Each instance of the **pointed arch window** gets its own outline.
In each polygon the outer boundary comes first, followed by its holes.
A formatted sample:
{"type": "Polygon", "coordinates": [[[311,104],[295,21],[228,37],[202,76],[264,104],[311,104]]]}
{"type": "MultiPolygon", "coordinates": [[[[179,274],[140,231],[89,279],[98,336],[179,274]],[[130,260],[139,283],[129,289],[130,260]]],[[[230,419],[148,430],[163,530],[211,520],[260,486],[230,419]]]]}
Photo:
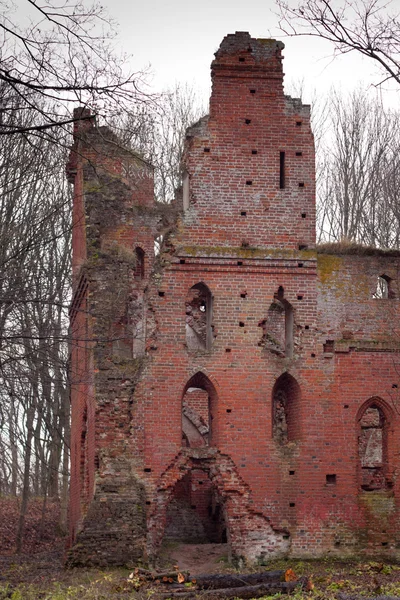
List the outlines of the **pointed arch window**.
{"type": "Polygon", "coordinates": [[[284,298],[284,288],[280,286],[268,310],[266,318],[262,320],[259,324],[262,328],[262,337],[260,345],[281,357],[292,358],[294,349],[294,337],[293,333],[294,325],[294,313],[292,305],[284,298]]]}
{"type": "Polygon", "coordinates": [[[190,289],[186,298],[186,342],[188,349],[192,351],[205,350],[210,350],[212,343],[212,296],[208,287],[203,283],[198,283],[190,289]]]}
{"type": "Polygon", "coordinates": [[[358,448],[361,484],[361,488],[365,491],[370,491],[387,488],[387,474],[388,455],[387,444],[387,420],[384,411],[378,402],[373,401],[368,403],[367,407],[362,411],[359,422],[358,448]]]}

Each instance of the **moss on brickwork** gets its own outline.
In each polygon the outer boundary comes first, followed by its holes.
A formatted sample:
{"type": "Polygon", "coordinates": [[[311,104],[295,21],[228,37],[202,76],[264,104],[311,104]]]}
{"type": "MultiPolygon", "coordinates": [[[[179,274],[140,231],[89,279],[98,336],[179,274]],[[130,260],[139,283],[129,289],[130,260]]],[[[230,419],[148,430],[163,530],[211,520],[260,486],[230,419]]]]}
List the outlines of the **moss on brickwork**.
{"type": "Polygon", "coordinates": [[[235,247],[224,246],[181,246],[176,249],[177,256],[211,257],[218,256],[239,258],[248,259],[278,258],[279,259],[312,260],[316,258],[316,253],[312,250],[295,250],[280,248],[235,247]]]}
{"type": "Polygon", "coordinates": [[[317,261],[319,278],[322,284],[326,283],[334,278],[338,276],[339,271],[342,264],[342,260],[339,256],[325,254],[327,255],[319,255],[317,261]]]}
{"type": "Polygon", "coordinates": [[[393,493],[380,490],[376,491],[368,491],[359,495],[359,503],[368,513],[372,517],[381,521],[392,516],[395,510],[395,499],[393,493]]]}

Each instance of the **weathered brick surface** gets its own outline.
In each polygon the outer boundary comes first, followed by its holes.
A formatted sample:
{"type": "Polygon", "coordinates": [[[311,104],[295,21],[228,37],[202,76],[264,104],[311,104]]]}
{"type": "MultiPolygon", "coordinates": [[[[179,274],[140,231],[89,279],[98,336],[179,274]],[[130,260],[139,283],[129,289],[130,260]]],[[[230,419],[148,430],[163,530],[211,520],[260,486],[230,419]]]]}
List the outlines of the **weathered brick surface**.
{"type": "Polygon", "coordinates": [[[282,44],[273,40],[255,40],[243,32],[225,38],[212,64],[213,89],[209,115],[189,130],[183,164],[186,173],[181,206],[161,206],[153,200],[151,168],[136,155],[119,148],[112,134],[91,124],[77,133],[68,171],[75,182],[74,274],[73,337],[71,366],[72,396],[71,563],[101,564],[145,560],[157,554],[164,535],[188,536],[227,537],[233,558],[262,562],[279,555],[317,556],[327,553],[345,554],[366,551],[395,554],[400,539],[398,497],[399,417],[399,258],[396,253],[324,254],[315,250],[314,148],[307,106],[282,94],[282,44]],[[154,238],[166,234],[160,255],[154,255],[154,238]],[[379,276],[389,282],[384,294],[376,293],[379,276]],[[179,529],[179,510],[185,527],[179,529]]]}

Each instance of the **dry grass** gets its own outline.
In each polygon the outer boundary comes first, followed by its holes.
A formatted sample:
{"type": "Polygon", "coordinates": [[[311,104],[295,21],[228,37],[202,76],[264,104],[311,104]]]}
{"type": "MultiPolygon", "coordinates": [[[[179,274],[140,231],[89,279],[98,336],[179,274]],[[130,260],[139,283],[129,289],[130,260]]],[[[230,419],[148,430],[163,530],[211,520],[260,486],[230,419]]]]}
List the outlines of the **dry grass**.
{"type": "Polygon", "coordinates": [[[400,257],[400,249],[388,249],[378,248],[371,246],[367,246],[353,241],[345,240],[337,242],[329,242],[317,245],[316,247],[317,253],[324,254],[344,255],[367,256],[398,257],[400,257]]]}

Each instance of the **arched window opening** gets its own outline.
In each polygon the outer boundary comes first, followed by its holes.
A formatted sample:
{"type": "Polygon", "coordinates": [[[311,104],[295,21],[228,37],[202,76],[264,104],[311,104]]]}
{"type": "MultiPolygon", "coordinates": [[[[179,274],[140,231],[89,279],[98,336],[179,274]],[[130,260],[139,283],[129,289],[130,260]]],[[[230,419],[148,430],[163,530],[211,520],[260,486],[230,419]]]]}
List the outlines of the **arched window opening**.
{"type": "Polygon", "coordinates": [[[192,351],[205,350],[210,350],[212,343],[212,298],[211,293],[207,286],[202,283],[198,283],[191,288],[186,298],[186,340],[187,348],[192,351]]]}
{"type": "Polygon", "coordinates": [[[283,373],[277,380],[274,386],[272,394],[272,406],[273,412],[272,417],[273,437],[278,444],[282,445],[300,438],[300,403],[301,395],[300,388],[296,380],[289,373],[283,373]]]}
{"type": "Polygon", "coordinates": [[[179,481],[175,485],[172,498],[168,506],[164,540],[185,543],[226,543],[227,539],[223,506],[216,489],[205,470],[200,468],[193,468],[179,481]]]}
{"type": "Polygon", "coordinates": [[[281,285],[268,310],[267,317],[258,324],[262,329],[262,337],[260,345],[264,347],[271,352],[279,356],[289,358],[293,357],[293,352],[294,342],[293,338],[294,324],[294,313],[292,305],[284,298],[284,291],[281,285]]]}
{"type": "Polygon", "coordinates": [[[217,400],[217,394],[214,386],[208,378],[202,373],[198,371],[189,381],[185,388],[182,400],[182,446],[187,447],[199,447],[211,445],[212,441],[212,430],[213,414],[215,413],[217,400]]]}
{"type": "Polygon", "coordinates": [[[144,278],[145,272],[145,252],[140,247],[136,247],[135,252],[135,259],[134,278],[139,280],[144,278]]]}
{"type": "Polygon", "coordinates": [[[383,275],[377,277],[377,285],[375,293],[373,294],[373,298],[378,299],[386,299],[395,297],[394,292],[391,286],[392,279],[388,275],[383,274],[383,275]]]}
{"type": "Polygon", "coordinates": [[[368,406],[363,413],[359,421],[360,428],[358,442],[358,447],[361,476],[361,488],[365,491],[371,491],[386,488],[387,442],[387,425],[384,412],[377,404],[373,403],[368,406]]]}

